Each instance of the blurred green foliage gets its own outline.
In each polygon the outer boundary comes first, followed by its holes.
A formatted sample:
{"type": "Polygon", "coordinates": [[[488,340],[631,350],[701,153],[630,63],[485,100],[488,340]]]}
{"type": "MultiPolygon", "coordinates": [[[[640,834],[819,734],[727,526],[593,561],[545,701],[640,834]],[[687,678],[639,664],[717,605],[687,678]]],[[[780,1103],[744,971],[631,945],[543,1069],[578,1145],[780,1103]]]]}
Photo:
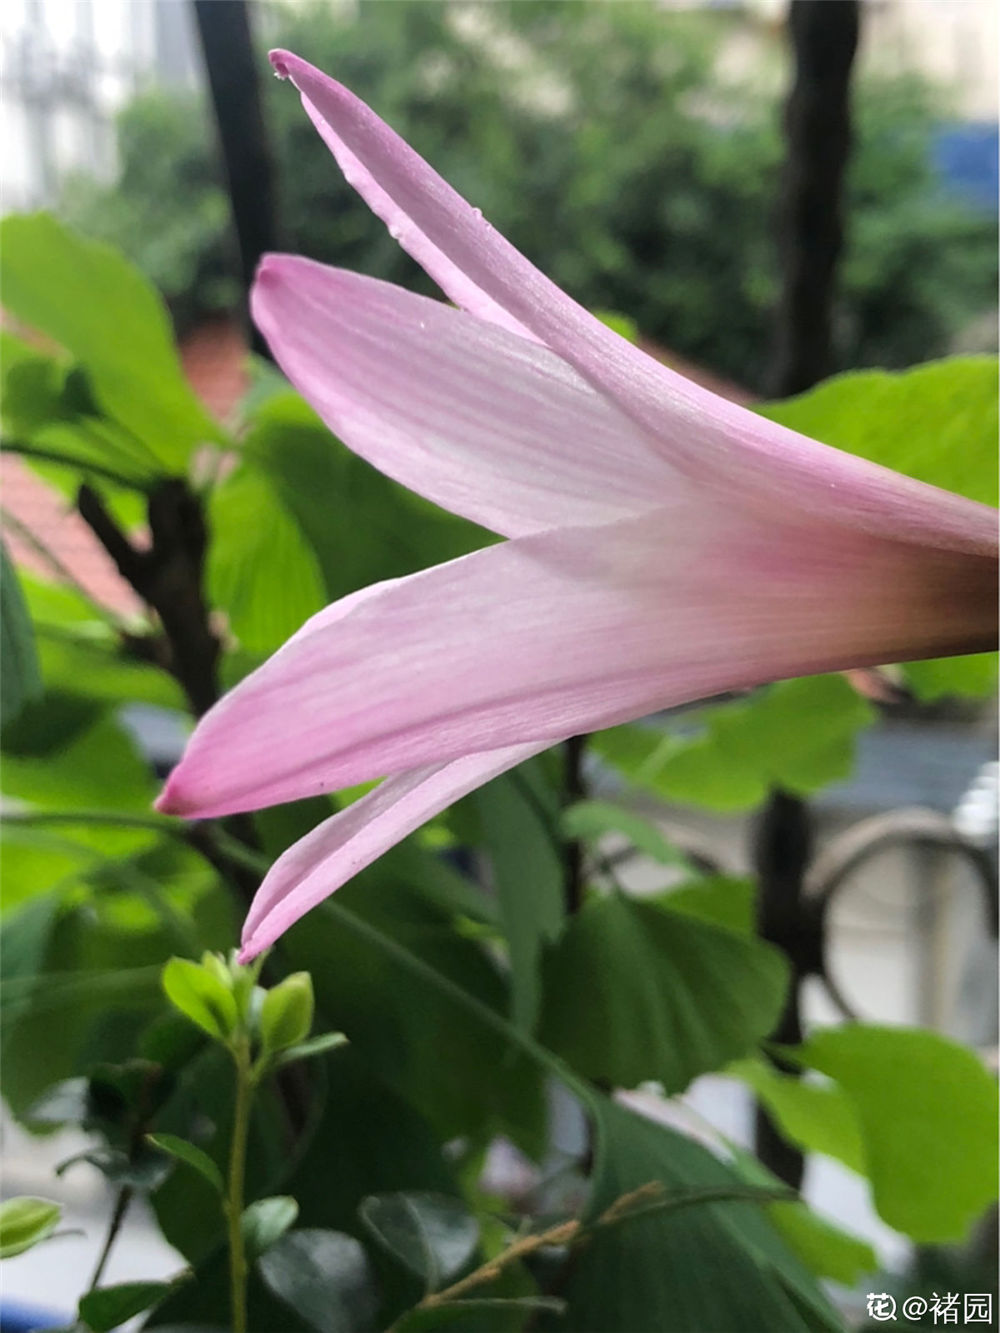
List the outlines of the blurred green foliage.
{"type": "MultiPolygon", "coordinates": [[[[360,0],[356,18],[327,4],[254,10],[261,42],[261,75],[278,179],[283,248],[422,290],[433,288],[346,184],[291,92],[268,76],[263,45],[287,46],[337,77],[371,105],[540,268],[589,308],[627,311],[644,335],[673,352],[755,389],[763,383],[777,280],[774,213],[782,148],[776,97],[717,71],[716,56],[743,17],[722,12],[679,12],[611,0],[452,6],[433,0],[360,0]]],[[[945,109],[929,86],[908,78],[862,82],[856,93],[856,141],[847,185],[848,242],[835,321],[837,365],[900,367],[946,353],[970,322],[996,308],[996,221],[942,195],[933,174],[928,147],[945,109]]],[[[121,247],[159,286],[182,324],[238,303],[225,200],[205,105],[157,90],[138,97],[120,116],[121,179],[109,190],[76,180],[67,190],[61,208],[74,224],[121,247]]],[[[784,58],[780,33],[759,37],[763,61],[775,74],[784,58]]]]}

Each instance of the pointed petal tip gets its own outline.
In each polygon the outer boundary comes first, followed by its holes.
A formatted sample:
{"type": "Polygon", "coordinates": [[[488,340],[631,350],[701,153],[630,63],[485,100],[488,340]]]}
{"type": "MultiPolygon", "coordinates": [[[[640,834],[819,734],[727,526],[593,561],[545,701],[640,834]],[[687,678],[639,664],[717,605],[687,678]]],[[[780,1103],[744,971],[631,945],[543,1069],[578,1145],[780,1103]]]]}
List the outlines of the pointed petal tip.
{"type": "Polygon", "coordinates": [[[237,955],[237,961],[241,966],[245,966],[252,962],[263,950],[266,945],[253,942],[253,936],[241,942],[241,946],[237,955]]]}
{"type": "Polygon", "coordinates": [[[176,771],[168,777],[162,790],[153,803],[153,808],[157,813],[178,816],[191,816],[194,812],[193,807],[185,797],[177,782],[176,771]]]}
{"type": "Polygon", "coordinates": [[[290,77],[290,63],[299,60],[292,53],[280,48],[269,50],[268,57],[275,75],[280,79],[286,79],[290,77]]]}
{"type": "Polygon", "coordinates": [[[282,256],[276,253],[270,252],[262,255],[258,262],[255,272],[253,287],[256,289],[265,284],[274,282],[280,275],[282,256]]]}

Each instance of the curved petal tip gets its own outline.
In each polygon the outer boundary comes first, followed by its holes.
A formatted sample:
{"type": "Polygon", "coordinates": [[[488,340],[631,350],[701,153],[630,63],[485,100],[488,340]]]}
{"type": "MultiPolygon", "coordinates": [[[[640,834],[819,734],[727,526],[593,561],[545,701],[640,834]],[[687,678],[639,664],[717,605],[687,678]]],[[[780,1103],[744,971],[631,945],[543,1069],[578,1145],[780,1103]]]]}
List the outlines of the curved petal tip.
{"type": "Polygon", "coordinates": [[[290,77],[289,68],[289,62],[296,59],[290,52],[283,49],[276,48],[269,51],[268,56],[275,74],[279,79],[286,79],[290,77]]]}

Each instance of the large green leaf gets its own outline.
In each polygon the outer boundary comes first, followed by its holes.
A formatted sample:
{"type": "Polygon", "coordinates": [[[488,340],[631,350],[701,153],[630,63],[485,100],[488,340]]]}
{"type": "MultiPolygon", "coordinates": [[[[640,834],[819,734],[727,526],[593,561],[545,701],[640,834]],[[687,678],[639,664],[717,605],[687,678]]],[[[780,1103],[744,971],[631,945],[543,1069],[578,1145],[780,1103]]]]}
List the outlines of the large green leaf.
{"type": "MultiPolygon", "coordinates": [[[[566,1316],[541,1325],[547,1329],[571,1328],[576,1333],[698,1333],[739,1329],[741,1333],[802,1333],[806,1330],[839,1330],[842,1326],[805,1269],[783,1245],[757,1204],[725,1202],[648,1212],[614,1226],[599,1227],[574,1259],[560,1294],[570,1303],[566,1316]]],[[[589,1215],[595,1216],[629,1193],[657,1181],[668,1191],[718,1187],[740,1193],[746,1188],[737,1174],[699,1145],[616,1104],[597,1102],[597,1152],[589,1215]]]]}
{"type": "Polygon", "coordinates": [[[553,787],[546,780],[544,764],[536,759],[494,780],[476,794],[475,803],[481,818],[485,844],[491,858],[503,929],[510,956],[512,1017],[516,1023],[530,1030],[536,1019],[541,992],[539,966],[543,945],[557,938],[564,920],[562,854],[557,832],[558,812],[553,787]]]}
{"type": "Polygon", "coordinates": [[[862,1276],[875,1273],[879,1266],[878,1258],[870,1243],[843,1230],[802,1203],[775,1203],[768,1209],[771,1223],[790,1249],[812,1273],[819,1277],[829,1278],[847,1286],[854,1286],[862,1276]]]}
{"type": "Polygon", "coordinates": [[[49,214],[9,217],[3,221],[0,254],[4,306],[10,314],[58,343],[84,366],[99,407],[142,441],[168,471],[183,469],[197,445],[222,438],[220,430],[203,409],[185,380],[174,346],[169,320],[161,299],[141,273],[108,246],[75,235],[49,214]]]}
{"type": "Polygon", "coordinates": [[[141,827],[141,820],[149,815],[155,788],[153,777],[127,733],[97,701],[52,692],[28,707],[3,732],[4,759],[0,779],[4,796],[37,816],[48,812],[61,818],[57,824],[19,828],[15,813],[4,823],[2,856],[6,907],[11,907],[77,873],[96,868],[101,861],[137,854],[154,846],[162,835],[153,827],[141,827]],[[88,821],[85,816],[94,812],[108,822],[88,821]],[[126,824],[129,814],[139,818],[135,826],[126,824]],[[115,816],[126,816],[122,823],[115,823],[115,816]]]}
{"type": "Polygon", "coordinates": [[[4,764],[2,778],[4,795],[36,808],[72,811],[81,809],[148,813],[155,790],[154,778],[125,730],[89,698],[50,694],[3,731],[4,764]]]}
{"type": "Polygon", "coordinates": [[[994,356],[954,357],[901,372],[857,371],[835,376],[803,395],[759,408],[761,414],[830,445],[878,463],[912,477],[991,505],[997,503],[998,362],[994,356]]]}
{"type": "Polygon", "coordinates": [[[129,656],[110,636],[77,634],[40,625],[37,630],[37,648],[46,689],[55,692],[80,692],[89,698],[115,705],[137,702],[180,711],[185,707],[182,692],[173,677],[152,665],[129,656]]]}
{"type": "Polygon", "coordinates": [[[626,726],[596,735],[592,742],[596,750],[633,783],[671,801],[727,812],[757,806],[774,785],[805,796],[851,774],[857,733],[874,720],[874,709],[839,675],[825,675],[777,683],[745,700],[719,705],[699,715],[701,726],[694,734],[667,732],[648,726],[626,726]]]}
{"type": "Polygon", "coordinates": [[[20,580],[35,627],[43,680],[48,691],[64,695],[71,694],[115,704],[139,702],[180,710],[185,708],[183,694],[169,673],[130,653],[105,612],[101,612],[78,589],[64,583],[53,583],[26,572],[20,580]]]}
{"type": "MultiPolygon", "coordinates": [[[[898,373],[879,371],[853,372],[833,378],[804,395],[759,409],[765,416],[827,443],[905,474],[987,504],[997,504],[998,365],[995,356],[953,358],[898,373]]],[[[947,694],[991,695],[996,683],[996,656],[992,654],[905,665],[905,673],[916,694],[929,700],[947,694]]]]}
{"type": "Polygon", "coordinates": [[[266,475],[253,466],[241,465],[212,494],[210,510],[212,537],[208,565],[208,588],[212,604],[225,610],[234,633],[247,650],[265,655],[275,649],[328,601],[317,556],[266,475]]]}
{"type": "Polygon", "coordinates": [[[837,1159],[862,1175],[866,1168],[865,1152],[856,1111],[851,1099],[843,1088],[833,1083],[815,1083],[781,1072],[758,1058],[737,1062],[727,1071],[747,1084],[764,1104],[783,1135],[794,1144],[808,1152],[819,1152],[837,1159]]]}
{"type": "Polygon", "coordinates": [[[836,1080],[853,1104],[861,1130],[866,1166],[877,1209],[887,1223],[922,1243],[962,1240],[985,1208],[997,1198],[997,1082],[971,1051],[948,1038],[929,1031],[853,1024],[816,1032],[794,1054],[797,1059],[836,1080]]]}
{"type": "Polygon", "coordinates": [[[30,616],[12,563],[4,545],[0,543],[0,685],[0,725],[4,725],[18,715],[25,704],[38,697],[43,690],[30,616]]]}
{"type": "Polygon", "coordinates": [[[655,1078],[671,1093],[680,1091],[699,1074],[720,1068],[739,1054],[748,1053],[773,1027],[781,1011],[787,983],[787,965],[779,952],[762,942],[669,908],[669,894],[655,903],[631,900],[617,893],[605,898],[592,897],[572,920],[546,963],[541,1039],[580,1073],[615,1086],[630,1087],[655,1078]]]}
{"type": "Polygon", "coordinates": [[[755,911],[756,887],[752,880],[725,876],[711,876],[681,884],[661,900],[675,912],[687,913],[699,919],[731,929],[742,935],[751,936],[755,931],[755,911]]]}
{"type": "MultiPolygon", "coordinates": [[[[815,1211],[800,1199],[770,1203],[766,1210],[771,1223],[791,1251],[811,1273],[818,1277],[831,1278],[845,1285],[854,1285],[863,1274],[876,1272],[878,1265],[877,1257],[871,1245],[856,1236],[841,1229],[815,1211]]],[[[753,1153],[729,1143],[734,1167],[748,1184],[760,1188],[779,1188],[782,1183],[753,1153]]]]}

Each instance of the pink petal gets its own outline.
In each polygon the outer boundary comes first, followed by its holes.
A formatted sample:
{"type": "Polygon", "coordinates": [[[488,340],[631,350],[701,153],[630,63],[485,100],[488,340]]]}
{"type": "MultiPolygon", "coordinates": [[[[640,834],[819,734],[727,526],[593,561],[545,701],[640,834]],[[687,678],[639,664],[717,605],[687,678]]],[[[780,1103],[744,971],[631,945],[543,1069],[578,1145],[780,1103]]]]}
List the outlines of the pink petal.
{"type": "MultiPolygon", "coordinates": [[[[303,107],[339,165],[346,181],[364,200],[375,215],[384,222],[392,237],[428,274],[456,304],[485,320],[528,339],[533,339],[533,335],[461,270],[442,250],[421,231],[378,182],[335,131],[332,124],[310,100],[297,79],[295,69],[301,70],[307,82],[311,74],[325,78],[319,71],[289,53],[272,50],[270,59],[279,77],[290,77],[301,94],[303,107]]],[[[353,97],[343,89],[347,97],[353,97]]]]}
{"type": "Polygon", "coordinates": [[[345,167],[345,173],[401,242],[453,299],[478,314],[529,331],[613,401],[643,429],[673,464],[720,494],[783,511],[795,508],[876,534],[985,554],[997,552],[996,520],[992,510],[824,446],[725,401],[684,379],[621,339],[545,278],[362,102],[336,82],[288,51],[273,51],[270,56],[277,73],[293,80],[313,121],[345,167]]]}
{"type": "Polygon", "coordinates": [[[651,450],[633,424],[549,351],[472,316],[386,283],[290,256],[268,256],[260,267],[252,296],[253,315],[285,373],[343,442],[386,474],[437,503],[507,536],[522,535],[556,526],[602,522],[655,507],[659,497],[676,479],[669,466],[651,450]]]}
{"type": "Polygon", "coordinates": [[[458,799],[541,750],[545,745],[531,744],[471,755],[440,766],[432,766],[388,778],[377,788],[316,827],[275,862],[255,896],[243,929],[241,961],[246,962],[269,946],[296,921],[391,847],[458,799]]]}
{"type": "Polygon", "coordinates": [[[683,501],[670,508],[601,527],[565,529],[510,541],[347,599],[317,616],[273,658],[233,690],[202,719],[160,801],[161,810],[201,817],[270,805],[508,745],[552,741],[725,690],[790,676],[991,647],[996,615],[995,569],[990,560],[889,541],[836,525],[795,517],[782,523],[717,504],[683,501]]]}

